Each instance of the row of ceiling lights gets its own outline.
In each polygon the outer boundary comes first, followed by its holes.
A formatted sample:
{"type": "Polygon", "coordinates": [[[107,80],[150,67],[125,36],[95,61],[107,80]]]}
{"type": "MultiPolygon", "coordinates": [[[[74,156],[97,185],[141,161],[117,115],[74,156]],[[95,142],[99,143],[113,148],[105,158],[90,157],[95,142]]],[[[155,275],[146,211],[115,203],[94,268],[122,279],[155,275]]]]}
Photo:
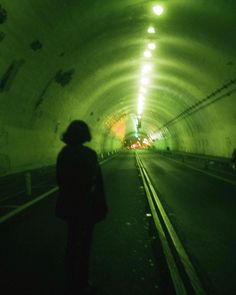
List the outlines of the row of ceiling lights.
{"type": "MultiPolygon", "coordinates": [[[[145,61],[141,71],[141,86],[139,90],[138,99],[137,114],[138,120],[140,123],[144,108],[145,96],[146,95],[148,91],[147,87],[150,82],[150,81],[147,75],[153,70],[153,67],[150,61],[151,58],[153,54],[153,52],[156,48],[156,44],[154,41],[150,41],[152,42],[149,42],[143,54],[145,61]]],[[[160,5],[157,5],[153,6],[153,12],[158,16],[162,15],[164,11],[163,7],[160,5]]],[[[155,35],[156,33],[156,29],[152,26],[150,26],[147,31],[147,33],[151,35],[155,35]]]]}

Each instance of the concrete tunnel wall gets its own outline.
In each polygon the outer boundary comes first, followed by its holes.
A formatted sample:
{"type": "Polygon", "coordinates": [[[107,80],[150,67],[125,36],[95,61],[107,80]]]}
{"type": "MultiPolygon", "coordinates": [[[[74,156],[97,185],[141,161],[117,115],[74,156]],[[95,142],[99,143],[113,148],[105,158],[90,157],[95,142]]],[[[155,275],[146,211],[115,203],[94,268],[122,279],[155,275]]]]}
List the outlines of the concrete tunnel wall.
{"type": "Polygon", "coordinates": [[[149,24],[158,27],[158,34],[151,40],[157,42],[157,50],[152,61],[156,70],[152,73],[150,87],[142,120],[142,133],[156,135],[155,147],[159,148],[169,147],[175,150],[230,157],[233,149],[236,145],[235,128],[236,124],[235,81],[236,76],[235,63],[235,17],[236,5],[234,1],[193,1],[189,0],[149,1],[128,0],[119,1],[95,0],[79,1],[49,0],[20,1],[1,0],[0,5],[0,175],[53,164],[62,144],[58,138],[72,119],[84,119],[91,127],[93,140],[89,145],[98,152],[112,151],[120,148],[125,134],[134,132],[133,119],[136,115],[140,68],[143,63],[142,53],[150,39],[146,31],[149,24]],[[160,18],[152,14],[152,6],[157,3],[163,5],[165,12],[160,18]],[[186,114],[178,116],[187,110],[186,114]]]}

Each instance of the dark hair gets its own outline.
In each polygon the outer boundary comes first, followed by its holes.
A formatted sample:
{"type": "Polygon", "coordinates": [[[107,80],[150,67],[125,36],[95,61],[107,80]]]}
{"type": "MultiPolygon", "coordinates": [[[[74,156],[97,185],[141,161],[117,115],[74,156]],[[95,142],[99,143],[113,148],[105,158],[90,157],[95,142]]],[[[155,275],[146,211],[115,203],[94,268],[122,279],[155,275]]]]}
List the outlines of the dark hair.
{"type": "Polygon", "coordinates": [[[91,140],[91,134],[88,126],[84,121],[78,120],[76,120],[71,122],[67,129],[62,136],[62,138],[61,138],[63,142],[69,145],[73,145],[80,144],[87,142],[91,140]]]}

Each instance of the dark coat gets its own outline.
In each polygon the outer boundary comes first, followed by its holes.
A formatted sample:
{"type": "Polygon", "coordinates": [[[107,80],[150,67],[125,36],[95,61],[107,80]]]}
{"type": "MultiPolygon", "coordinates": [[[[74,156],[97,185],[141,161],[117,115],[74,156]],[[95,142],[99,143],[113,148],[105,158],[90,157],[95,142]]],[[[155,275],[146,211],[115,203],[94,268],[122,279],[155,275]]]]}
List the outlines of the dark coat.
{"type": "Polygon", "coordinates": [[[57,173],[57,181],[59,188],[59,194],[57,198],[56,211],[56,215],[61,218],[67,220],[71,220],[76,219],[82,222],[87,222],[92,220],[94,223],[103,220],[107,213],[107,208],[101,170],[97,158],[96,152],[89,148],[82,145],[72,146],[66,145],[61,151],[58,156],[56,169],[57,173]]]}

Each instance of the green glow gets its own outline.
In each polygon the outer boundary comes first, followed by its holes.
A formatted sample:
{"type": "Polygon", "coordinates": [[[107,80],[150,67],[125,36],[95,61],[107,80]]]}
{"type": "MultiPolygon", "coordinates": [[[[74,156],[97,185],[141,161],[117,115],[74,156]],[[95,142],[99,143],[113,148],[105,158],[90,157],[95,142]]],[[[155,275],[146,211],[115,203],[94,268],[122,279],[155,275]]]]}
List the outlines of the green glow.
{"type": "Polygon", "coordinates": [[[154,27],[149,27],[147,31],[147,32],[151,34],[155,34],[156,31],[154,27]]]}
{"type": "Polygon", "coordinates": [[[137,117],[138,97],[142,93],[145,97],[141,131],[147,134],[156,131],[187,109],[193,110],[192,115],[183,120],[176,120],[170,126],[168,136],[162,142],[175,150],[226,157],[231,157],[231,149],[236,147],[235,126],[236,93],[229,88],[218,92],[222,85],[236,78],[236,56],[234,32],[236,2],[220,0],[214,1],[163,0],[145,1],[132,0],[122,1],[68,1],[66,8],[60,4],[67,1],[6,1],[0,1],[2,7],[7,10],[7,22],[0,25],[1,66],[0,77],[0,173],[15,173],[44,165],[52,165],[61,146],[60,135],[71,120],[78,119],[85,120],[91,128],[94,139],[88,144],[99,152],[109,150],[118,144],[112,128],[120,118],[124,118],[127,134],[134,129],[128,118],[132,114],[137,117]],[[211,97],[213,92],[221,99],[208,105],[206,100],[203,108],[199,107],[197,112],[190,106],[207,97],[211,97]],[[54,84],[59,71],[63,81],[68,81],[69,85],[54,84]],[[31,45],[35,41],[42,44],[42,48],[34,51],[31,45]],[[152,58],[147,58],[143,56],[145,50],[151,50],[152,58]],[[144,84],[140,82],[142,77],[148,78],[150,83],[144,84]],[[152,64],[152,71],[148,71],[143,65],[152,64]],[[151,42],[157,46],[155,50],[150,48],[151,42]],[[70,73],[71,69],[75,71],[73,79],[70,73]],[[20,17],[21,10],[25,12],[24,17],[20,17]],[[22,43],[17,44],[16,36],[22,43]]]}
{"type": "Polygon", "coordinates": [[[164,10],[164,8],[162,6],[158,5],[157,5],[153,7],[153,11],[155,14],[159,16],[163,14],[164,10]]]}

